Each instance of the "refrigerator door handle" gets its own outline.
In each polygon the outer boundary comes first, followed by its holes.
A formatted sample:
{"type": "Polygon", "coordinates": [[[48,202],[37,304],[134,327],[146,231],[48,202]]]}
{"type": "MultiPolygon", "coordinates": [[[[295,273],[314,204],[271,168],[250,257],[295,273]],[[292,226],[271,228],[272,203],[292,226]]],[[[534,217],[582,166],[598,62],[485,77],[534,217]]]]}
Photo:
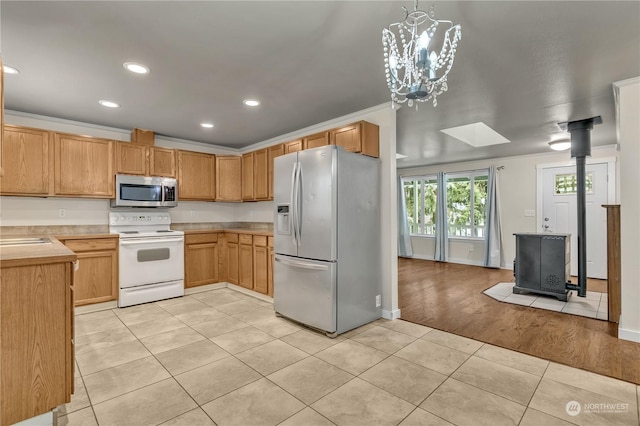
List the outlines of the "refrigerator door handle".
{"type": "Polygon", "coordinates": [[[297,178],[296,177],[297,186],[296,205],[295,209],[296,213],[296,223],[298,239],[298,246],[300,245],[302,238],[302,202],[303,198],[302,191],[302,163],[298,163],[297,178]]]}
{"type": "Polygon", "coordinates": [[[296,209],[297,203],[297,190],[296,183],[298,162],[296,161],[293,165],[291,179],[291,193],[290,197],[291,203],[291,211],[293,226],[293,230],[295,245],[298,246],[297,221],[296,209]]]}
{"type": "Polygon", "coordinates": [[[323,265],[292,260],[276,257],[274,261],[282,263],[286,265],[305,269],[320,270],[329,270],[329,265],[323,265]]]}

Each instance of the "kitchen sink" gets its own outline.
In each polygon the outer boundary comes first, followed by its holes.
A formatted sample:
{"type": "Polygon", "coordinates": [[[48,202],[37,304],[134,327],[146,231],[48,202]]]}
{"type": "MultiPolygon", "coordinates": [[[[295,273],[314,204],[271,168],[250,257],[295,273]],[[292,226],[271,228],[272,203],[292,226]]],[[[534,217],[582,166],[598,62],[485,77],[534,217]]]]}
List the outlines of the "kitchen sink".
{"type": "Polygon", "coordinates": [[[25,238],[0,238],[0,247],[26,246],[48,244],[53,244],[49,237],[27,237],[25,238]]]}

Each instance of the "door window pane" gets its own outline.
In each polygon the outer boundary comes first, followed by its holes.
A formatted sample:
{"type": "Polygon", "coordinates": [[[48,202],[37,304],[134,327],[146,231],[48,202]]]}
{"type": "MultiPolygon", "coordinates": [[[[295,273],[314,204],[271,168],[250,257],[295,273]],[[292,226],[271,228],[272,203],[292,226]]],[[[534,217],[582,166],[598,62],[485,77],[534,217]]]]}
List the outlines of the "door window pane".
{"type": "MultiPolygon", "coordinates": [[[[554,191],[556,195],[577,194],[577,177],[575,173],[570,174],[558,174],[554,176],[554,191]]],[[[585,181],[586,193],[593,193],[593,174],[594,173],[590,172],[585,174],[585,181]]]]}

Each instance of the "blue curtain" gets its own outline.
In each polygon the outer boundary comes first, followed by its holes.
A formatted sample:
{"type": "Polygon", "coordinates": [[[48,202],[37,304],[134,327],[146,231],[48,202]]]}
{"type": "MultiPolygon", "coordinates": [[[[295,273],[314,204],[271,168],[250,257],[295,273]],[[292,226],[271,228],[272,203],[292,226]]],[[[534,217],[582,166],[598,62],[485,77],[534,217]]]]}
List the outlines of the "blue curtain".
{"type": "Polygon", "coordinates": [[[412,257],[413,253],[407,215],[405,194],[403,186],[403,179],[398,176],[398,255],[401,257],[412,257]]]}
{"type": "Polygon", "coordinates": [[[488,176],[487,200],[486,213],[485,238],[485,255],[484,266],[488,267],[499,268],[502,264],[501,237],[500,209],[499,206],[499,194],[498,175],[496,166],[490,166],[488,176]]]}
{"type": "Polygon", "coordinates": [[[446,193],[446,178],[444,172],[439,172],[437,176],[437,189],[436,212],[436,227],[435,252],[434,259],[438,261],[446,261],[448,257],[448,227],[446,193]]]}

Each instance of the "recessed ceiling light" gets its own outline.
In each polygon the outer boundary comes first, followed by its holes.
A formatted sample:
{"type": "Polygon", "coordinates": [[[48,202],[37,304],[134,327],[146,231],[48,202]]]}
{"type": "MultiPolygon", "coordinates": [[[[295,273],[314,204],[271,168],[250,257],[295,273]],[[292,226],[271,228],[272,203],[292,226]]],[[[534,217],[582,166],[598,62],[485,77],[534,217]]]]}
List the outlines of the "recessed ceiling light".
{"type": "Polygon", "coordinates": [[[8,65],[3,65],[3,67],[4,73],[9,74],[19,74],[19,70],[15,68],[8,65]]]}
{"type": "Polygon", "coordinates": [[[204,128],[213,128],[215,124],[207,122],[203,122],[199,124],[201,125],[200,126],[204,128]]]}
{"type": "Polygon", "coordinates": [[[568,139],[559,139],[561,140],[557,140],[549,142],[549,144],[550,148],[556,151],[563,151],[568,149],[571,148],[571,141],[568,139]]]}
{"type": "Polygon", "coordinates": [[[124,68],[131,72],[138,74],[148,74],[151,70],[146,66],[145,65],[133,62],[125,62],[123,65],[124,68]]]}
{"type": "Polygon", "coordinates": [[[106,100],[100,100],[98,101],[100,105],[110,108],[116,108],[120,107],[120,104],[117,103],[112,101],[106,100]]]}
{"type": "Polygon", "coordinates": [[[255,99],[247,99],[243,101],[245,105],[252,107],[255,107],[260,105],[260,101],[255,99]]]}

